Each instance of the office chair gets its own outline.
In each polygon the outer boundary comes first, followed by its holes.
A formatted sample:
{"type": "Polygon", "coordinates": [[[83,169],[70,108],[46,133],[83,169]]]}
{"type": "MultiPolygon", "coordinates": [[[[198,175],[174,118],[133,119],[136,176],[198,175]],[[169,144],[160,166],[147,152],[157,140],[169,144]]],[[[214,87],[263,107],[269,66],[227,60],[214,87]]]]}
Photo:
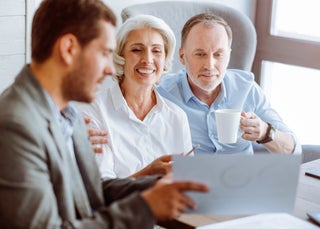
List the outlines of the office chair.
{"type": "Polygon", "coordinates": [[[175,34],[177,41],[177,43],[171,72],[175,72],[183,68],[178,57],[180,45],[182,27],[189,18],[199,13],[207,12],[211,12],[224,18],[229,24],[232,30],[233,34],[232,50],[230,59],[229,68],[233,68],[251,71],[251,69],[255,53],[257,41],[255,29],[250,19],[243,13],[233,8],[216,3],[203,2],[194,0],[195,1],[166,1],[138,4],[129,6],[123,9],[121,13],[122,20],[124,21],[128,18],[140,14],[149,14],[161,18],[171,27],[175,34]]]}

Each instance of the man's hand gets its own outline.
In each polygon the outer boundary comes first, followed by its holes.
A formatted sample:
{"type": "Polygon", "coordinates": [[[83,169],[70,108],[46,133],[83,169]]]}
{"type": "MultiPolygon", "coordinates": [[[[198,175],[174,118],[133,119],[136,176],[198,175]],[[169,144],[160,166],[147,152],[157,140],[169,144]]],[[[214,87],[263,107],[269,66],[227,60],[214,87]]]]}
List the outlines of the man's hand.
{"type": "Polygon", "coordinates": [[[152,211],[157,221],[164,221],[171,220],[178,217],[188,208],[196,209],[195,202],[183,193],[186,191],[209,192],[209,189],[206,185],[194,182],[185,181],[168,183],[168,181],[161,182],[161,178],[159,182],[153,187],[141,193],[142,196],[148,204],[152,211]]]}
{"type": "Polygon", "coordinates": [[[245,139],[249,141],[255,141],[263,139],[265,136],[267,131],[268,125],[263,121],[255,114],[251,112],[246,113],[242,112],[241,114],[242,118],[240,121],[240,127],[243,132],[242,137],[244,139],[245,139]]]}
{"type": "MultiPolygon", "coordinates": [[[[268,124],[260,119],[258,116],[251,112],[246,113],[242,112],[241,114],[242,118],[240,122],[240,127],[243,132],[242,138],[251,141],[260,141],[266,137],[268,126],[268,124]]],[[[277,130],[275,136],[274,140],[263,145],[265,146],[269,152],[278,153],[285,153],[289,154],[293,152],[295,148],[295,142],[293,137],[291,134],[277,130]]]]}
{"type": "MultiPolygon", "coordinates": [[[[106,144],[108,143],[108,139],[107,137],[108,135],[106,131],[92,128],[89,127],[88,129],[88,133],[90,138],[90,141],[92,145],[93,151],[96,153],[103,153],[103,149],[101,146],[102,144],[106,144]]],[[[91,118],[85,117],[85,122],[88,126],[91,122],[91,118]]]]}

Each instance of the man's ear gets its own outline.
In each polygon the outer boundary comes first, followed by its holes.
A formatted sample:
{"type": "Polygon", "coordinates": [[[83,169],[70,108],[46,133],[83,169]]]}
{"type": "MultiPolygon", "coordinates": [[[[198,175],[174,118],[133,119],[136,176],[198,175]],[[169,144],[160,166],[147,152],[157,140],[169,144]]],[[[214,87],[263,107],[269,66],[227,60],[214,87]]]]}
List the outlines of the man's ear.
{"type": "Polygon", "coordinates": [[[179,54],[180,62],[184,65],[185,65],[184,54],[185,56],[183,48],[180,48],[179,50],[179,54]]]}
{"type": "Polygon", "coordinates": [[[72,64],[75,57],[79,52],[80,46],[77,38],[72,34],[65,34],[60,38],[59,47],[60,56],[61,56],[63,62],[69,65],[70,64],[72,64]]]}

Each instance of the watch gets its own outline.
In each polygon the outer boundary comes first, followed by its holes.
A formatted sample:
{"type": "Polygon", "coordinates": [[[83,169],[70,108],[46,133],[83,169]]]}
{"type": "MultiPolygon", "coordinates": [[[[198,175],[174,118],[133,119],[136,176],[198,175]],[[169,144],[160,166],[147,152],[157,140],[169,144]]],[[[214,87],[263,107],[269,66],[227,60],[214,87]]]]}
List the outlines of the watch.
{"type": "Polygon", "coordinates": [[[274,140],[276,129],[269,123],[267,123],[268,127],[267,129],[266,136],[265,138],[259,141],[255,141],[259,144],[264,144],[269,142],[273,140],[274,140]]]}

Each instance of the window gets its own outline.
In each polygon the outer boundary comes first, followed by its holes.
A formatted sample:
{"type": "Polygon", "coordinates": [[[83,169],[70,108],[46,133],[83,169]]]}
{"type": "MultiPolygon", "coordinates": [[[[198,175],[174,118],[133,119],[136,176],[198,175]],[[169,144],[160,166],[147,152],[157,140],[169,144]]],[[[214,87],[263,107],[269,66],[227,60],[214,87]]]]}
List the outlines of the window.
{"type": "Polygon", "coordinates": [[[273,108],[277,110],[286,123],[297,135],[300,140],[303,144],[320,144],[320,134],[318,134],[320,127],[320,120],[319,122],[320,112],[318,107],[320,95],[320,70],[313,69],[267,61],[263,61],[262,66],[262,75],[268,75],[268,80],[260,82],[262,86],[267,93],[271,101],[273,108]]]}
{"type": "Polygon", "coordinates": [[[318,134],[320,127],[320,112],[318,98],[320,98],[320,31],[317,24],[320,18],[317,6],[318,0],[275,0],[265,0],[257,2],[256,26],[258,38],[258,44],[256,56],[253,68],[257,81],[266,92],[270,99],[273,107],[278,111],[284,120],[289,126],[298,136],[302,144],[320,144],[320,134],[318,134]]]}
{"type": "Polygon", "coordinates": [[[316,24],[311,22],[319,22],[320,20],[319,8],[317,6],[318,0],[303,0],[303,8],[301,5],[301,0],[277,0],[275,4],[272,20],[271,33],[276,36],[289,37],[300,39],[319,41],[320,37],[320,30],[318,29],[316,24]]]}

